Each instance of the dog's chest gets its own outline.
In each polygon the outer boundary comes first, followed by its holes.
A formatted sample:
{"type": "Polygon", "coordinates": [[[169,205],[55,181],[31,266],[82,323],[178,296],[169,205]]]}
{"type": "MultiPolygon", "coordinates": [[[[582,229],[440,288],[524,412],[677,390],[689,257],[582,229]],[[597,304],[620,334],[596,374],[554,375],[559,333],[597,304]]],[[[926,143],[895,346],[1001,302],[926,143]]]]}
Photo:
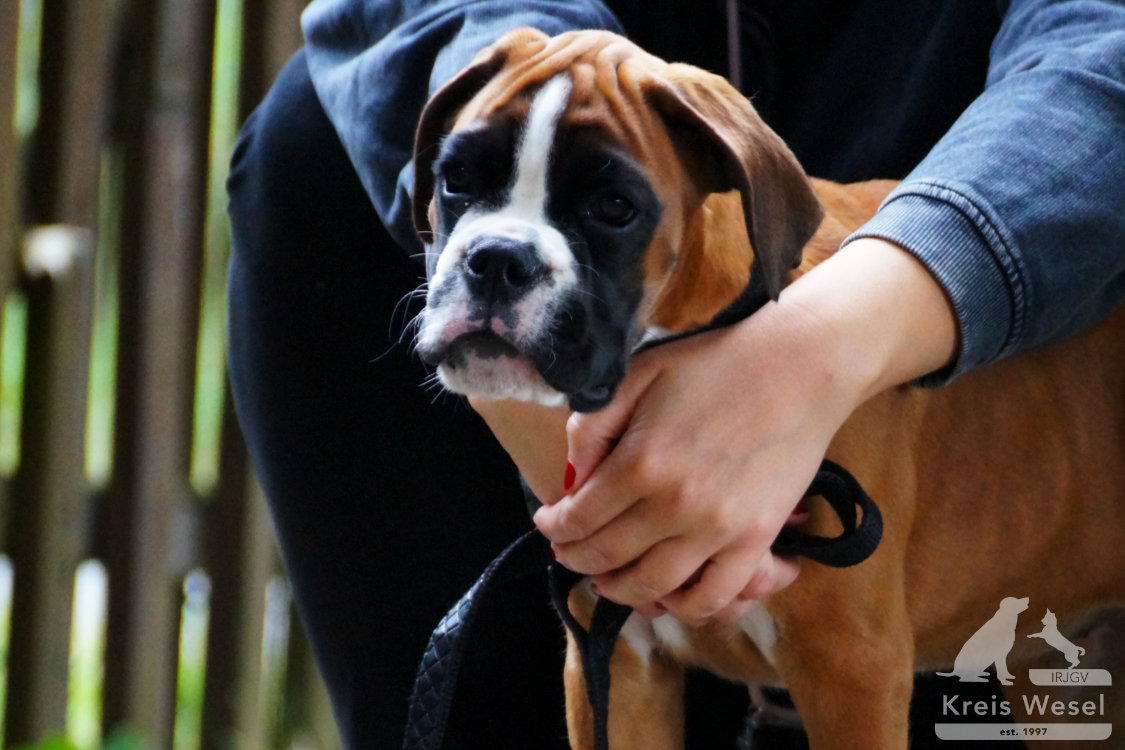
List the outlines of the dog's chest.
{"type": "Polygon", "coordinates": [[[669,614],[650,620],[637,613],[631,616],[622,630],[621,636],[632,650],[646,662],[656,652],[667,654],[679,662],[702,667],[731,680],[771,682],[776,648],[779,636],[775,618],[760,604],[756,604],[734,624],[713,623],[701,628],[691,628],[669,614]]]}

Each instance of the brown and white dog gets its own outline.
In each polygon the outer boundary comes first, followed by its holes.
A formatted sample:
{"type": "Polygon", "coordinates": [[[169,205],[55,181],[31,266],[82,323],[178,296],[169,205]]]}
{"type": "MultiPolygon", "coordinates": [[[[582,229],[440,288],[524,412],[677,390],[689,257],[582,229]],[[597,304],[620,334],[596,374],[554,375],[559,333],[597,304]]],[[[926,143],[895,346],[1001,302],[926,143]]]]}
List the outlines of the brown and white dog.
{"type": "MultiPolygon", "coordinates": [[[[834,184],[808,178],[779,138],[764,125],[746,99],[720,78],[689,66],[665,63],[609,32],[577,32],[551,38],[528,28],[505,35],[430,100],[420,121],[415,158],[415,222],[430,248],[428,303],[419,321],[418,350],[449,390],[596,410],[611,399],[632,352],[652,331],[687,331],[707,322],[745,287],[752,257],[771,294],[833,252],[846,235],[870,216],[893,183],[834,184]]],[[[612,659],[611,748],[682,748],[682,689],[684,665],[698,665],[732,681],[788,687],[815,749],[906,748],[913,674],[952,665],[960,647],[1006,596],[1017,595],[1060,612],[1060,626],[1070,634],[1125,594],[1125,309],[1107,321],[1076,339],[985,368],[941,389],[896,388],[868,402],[840,429],[827,454],[856,475],[882,509],[886,532],[877,553],[857,567],[837,570],[806,562],[795,584],[763,600],[738,623],[689,628],[667,615],[651,622],[634,613],[612,659]]],[[[567,718],[574,748],[590,746],[590,716],[576,659],[567,659],[567,718]]],[[[1037,658],[1027,619],[1009,659],[1023,666],[1037,658]]],[[[831,509],[813,502],[808,532],[836,534],[831,509]]],[[[580,586],[571,607],[588,618],[592,604],[580,586]]]]}

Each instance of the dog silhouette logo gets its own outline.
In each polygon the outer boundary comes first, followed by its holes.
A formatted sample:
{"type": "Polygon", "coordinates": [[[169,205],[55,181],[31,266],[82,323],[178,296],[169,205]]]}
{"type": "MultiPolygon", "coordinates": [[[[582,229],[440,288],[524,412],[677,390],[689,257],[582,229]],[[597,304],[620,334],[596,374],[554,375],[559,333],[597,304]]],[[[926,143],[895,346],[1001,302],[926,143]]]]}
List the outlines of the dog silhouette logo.
{"type": "Polygon", "coordinates": [[[955,659],[953,671],[944,673],[938,672],[939,676],[958,677],[961,682],[985,682],[989,678],[986,669],[994,664],[997,678],[1004,685],[1012,685],[1013,676],[1007,668],[1006,659],[1015,642],[1015,632],[1019,614],[1029,607],[1029,598],[1006,597],[1002,600],[996,613],[967,640],[955,659]]]}
{"type": "Polygon", "coordinates": [[[1069,664],[1069,669],[1073,669],[1078,666],[1080,656],[1085,654],[1085,649],[1072,643],[1060,633],[1057,627],[1057,616],[1048,609],[1041,622],[1044,626],[1042,631],[1028,636],[1030,638],[1041,638],[1048,644],[1063,654],[1069,664]]]}

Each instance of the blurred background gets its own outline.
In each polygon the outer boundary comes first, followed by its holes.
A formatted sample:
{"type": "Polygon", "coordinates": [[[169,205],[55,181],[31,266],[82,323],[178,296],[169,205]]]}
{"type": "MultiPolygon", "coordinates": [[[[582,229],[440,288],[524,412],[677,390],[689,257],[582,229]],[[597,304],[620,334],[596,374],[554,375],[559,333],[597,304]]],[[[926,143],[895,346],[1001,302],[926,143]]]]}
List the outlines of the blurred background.
{"type": "Polygon", "coordinates": [[[325,699],[294,619],[265,512],[232,415],[224,368],[224,283],[229,246],[224,179],[237,128],[298,44],[301,0],[0,0],[0,651],[0,748],[174,750],[338,747],[325,699]]]}

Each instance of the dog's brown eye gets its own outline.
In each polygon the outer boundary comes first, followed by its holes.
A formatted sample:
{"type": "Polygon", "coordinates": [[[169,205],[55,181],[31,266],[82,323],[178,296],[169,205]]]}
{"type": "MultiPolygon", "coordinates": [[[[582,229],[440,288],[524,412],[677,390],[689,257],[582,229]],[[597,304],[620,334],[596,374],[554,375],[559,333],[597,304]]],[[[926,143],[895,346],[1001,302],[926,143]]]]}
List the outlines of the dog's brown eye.
{"type": "Polygon", "coordinates": [[[471,176],[467,167],[459,163],[453,163],[444,167],[443,172],[444,185],[447,192],[455,194],[467,192],[471,185],[471,176]]]}
{"type": "Polygon", "coordinates": [[[619,193],[607,192],[599,195],[592,200],[588,209],[589,216],[596,220],[617,227],[622,227],[630,223],[637,214],[637,209],[629,199],[619,193]]]}

